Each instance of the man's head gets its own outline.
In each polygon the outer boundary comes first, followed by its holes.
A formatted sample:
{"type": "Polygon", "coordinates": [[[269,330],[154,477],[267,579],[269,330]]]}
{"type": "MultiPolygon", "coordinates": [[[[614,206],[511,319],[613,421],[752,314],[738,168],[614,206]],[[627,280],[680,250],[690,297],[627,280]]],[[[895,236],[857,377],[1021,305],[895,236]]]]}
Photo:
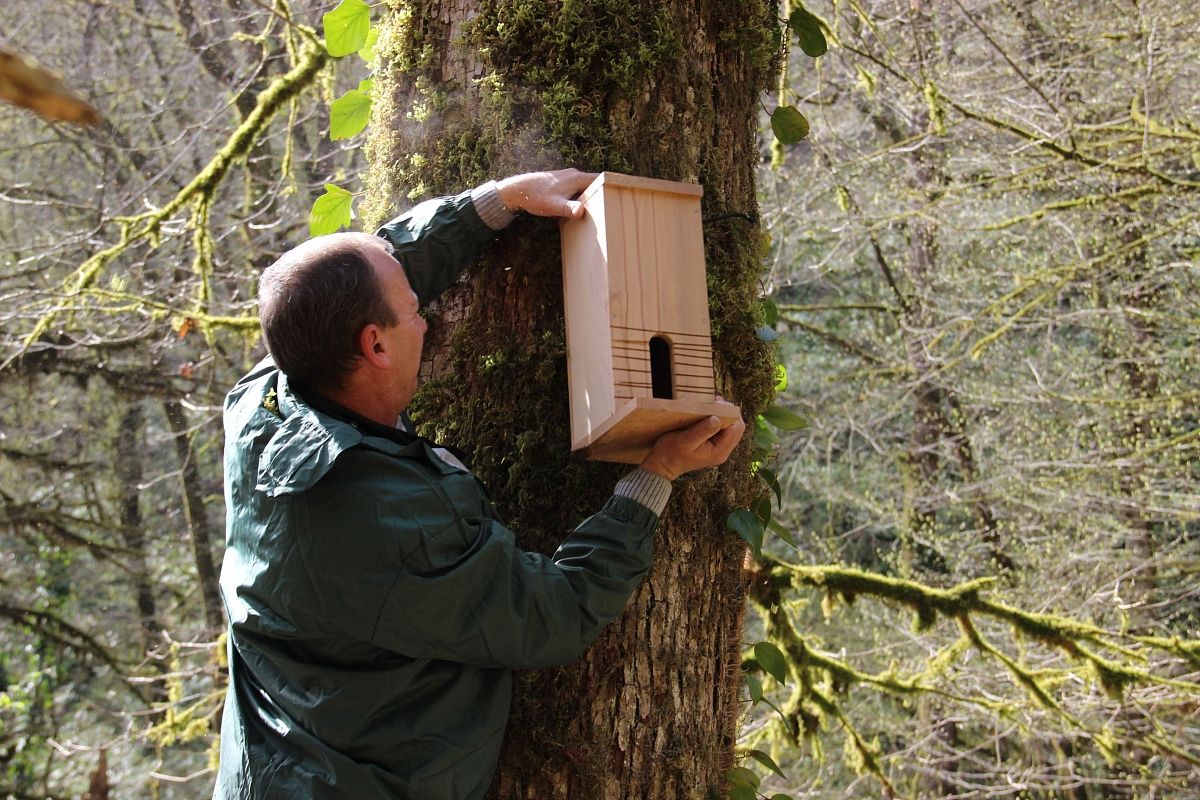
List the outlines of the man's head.
{"type": "Polygon", "coordinates": [[[361,233],[340,233],[312,239],[286,253],[262,273],[259,293],[260,319],[266,344],[278,367],[300,386],[343,401],[346,405],[372,417],[354,395],[368,392],[372,407],[380,400],[400,404],[395,413],[402,409],[414,390],[425,324],[417,314],[417,303],[398,261],[390,255],[391,245],[383,238],[361,233]]]}

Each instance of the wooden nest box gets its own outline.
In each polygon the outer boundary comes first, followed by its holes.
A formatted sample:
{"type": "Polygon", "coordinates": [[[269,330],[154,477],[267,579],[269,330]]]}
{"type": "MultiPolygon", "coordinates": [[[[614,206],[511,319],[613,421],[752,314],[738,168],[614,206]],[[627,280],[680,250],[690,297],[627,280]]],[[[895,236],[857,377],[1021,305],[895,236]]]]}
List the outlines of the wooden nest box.
{"type": "Polygon", "coordinates": [[[604,172],[579,197],[587,209],[584,218],[562,224],[562,247],[572,440],[572,450],[583,450],[590,459],[639,464],[659,435],[715,414],[726,428],[741,417],[737,407],[716,401],[700,205],[701,186],[604,172]]]}

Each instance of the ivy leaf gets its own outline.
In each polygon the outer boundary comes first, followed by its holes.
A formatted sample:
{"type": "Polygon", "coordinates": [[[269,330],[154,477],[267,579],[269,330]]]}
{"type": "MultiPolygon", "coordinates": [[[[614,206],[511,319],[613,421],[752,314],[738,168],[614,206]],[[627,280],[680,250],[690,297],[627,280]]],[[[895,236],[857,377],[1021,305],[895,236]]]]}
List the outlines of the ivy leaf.
{"type": "Polygon", "coordinates": [[[772,470],[760,466],[756,473],[772,490],[775,495],[777,504],[782,504],[782,500],[781,485],[778,478],[772,470]]]}
{"type": "Polygon", "coordinates": [[[754,675],[748,673],[744,676],[747,689],[751,700],[755,705],[763,699],[763,689],[761,681],[754,675]]]}
{"type": "Polygon", "coordinates": [[[767,422],[779,429],[791,431],[802,430],[808,427],[808,422],[794,412],[782,406],[775,405],[765,410],[761,415],[767,422]]]}
{"type": "Polygon", "coordinates": [[[764,322],[767,325],[773,327],[778,321],[778,306],[774,301],[769,298],[764,298],[763,302],[764,322]]]}
{"type": "Polygon", "coordinates": [[[755,427],[753,435],[753,443],[756,450],[764,454],[769,453],[774,445],[779,441],[777,436],[766,422],[762,415],[755,416],[755,427]]]}
{"type": "Polygon", "coordinates": [[[808,136],[810,128],[809,123],[802,113],[792,106],[778,106],[771,115],[771,128],[776,138],[783,144],[796,144],[808,136]]]}
{"type": "Polygon", "coordinates": [[[789,28],[796,34],[801,50],[807,55],[814,58],[821,56],[827,52],[828,46],[818,18],[802,7],[799,7],[792,11],[788,21],[789,28]]]}
{"type": "Polygon", "coordinates": [[[788,544],[794,548],[798,549],[792,535],[791,531],[777,521],[771,519],[767,524],[768,528],[774,532],[788,544]]]}
{"type": "Polygon", "coordinates": [[[370,7],[362,0],[342,0],[337,7],[323,15],[322,19],[327,51],[331,56],[340,57],[362,50],[367,41],[370,29],[370,7]]]}
{"type": "Polygon", "coordinates": [[[349,227],[352,219],[352,193],[333,184],[325,184],[325,193],[315,200],[310,213],[309,226],[310,237],[332,233],[343,227],[349,227]]]}
{"type": "Polygon", "coordinates": [[[786,776],[770,755],[763,751],[756,749],[748,751],[749,756],[781,777],[786,779],[786,776]]]}
{"type": "Polygon", "coordinates": [[[748,509],[739,509],[732,512],[727,519],[727,528],[739,534],[740,537],[750,545],[756,558],[760,555],[765,528],[764,524],[755,513],[748,509]]]}
{"type": "Polygon", "coordinates": [[[742,767],[734,767],[726,773],[726,778],[729,782],[731,786],[731,792],[730,796],[734,797],[732,790],[734,788],[747,788],[751,790],[751,798],[759,785],[761,780],[758,775],[748,768],[742,767]]]}
{"type": "Polygon", "coordinates": [[[772,518],[772,506],[769,497],[763,497],[753,503],[751,509],[755,515],[763,525],[764,527],[769,524],[772,518]]]}
{"type": "Polygon", "coordinates": [[[755,787],[743,785],[735,785],[731,784],[728,796],[729,800],[758,800],[757,792],[755,787]]]}
{"type": "Polygon", "coordinates": [[[379,33],[378,28],[370,28],[364,44],[357,51],[358,55],[369,65],[373,63],[376,59],[376,53],[375,49],[378,41],[379,33]]]}
{"type": "Polygon", "coordinates": [[[374,86],[374,79],[372,75],[362,80],[357,87],[358,91],[368,95],[372,94],[374,86]]]}
{"type": "Polygon", "coordinates": [[[787,674],[787,665],[785,657],[778,647],[771,643],[766,641],[755,644],[753,648],[755,659],[765,670],[781,684],[786,684],[787,674]]]}
{"type": "Polygon", "coordinates": [[[351,89],[330,104],[330,140],[336,140],[350,138],[363,130],[369,122],[372,103],[371,96],[357,89],[351,89]]]}

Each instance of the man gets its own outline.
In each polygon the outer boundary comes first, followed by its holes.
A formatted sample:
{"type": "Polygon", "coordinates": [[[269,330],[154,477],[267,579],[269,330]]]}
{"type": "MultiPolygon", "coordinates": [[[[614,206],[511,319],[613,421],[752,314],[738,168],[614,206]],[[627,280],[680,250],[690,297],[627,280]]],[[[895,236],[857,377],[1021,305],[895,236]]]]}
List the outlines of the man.
{"type": "Polygon", "coordinates": [[[651,536],[678,474],[723,462],[744,432],[743,423],[719,432],[716,417],[658,439],[642,465],[620,481],[605,506],[568,536],[552,558],[520,551],[476,478],[451,453],[397,425],[415,390],[425,324],[417,311],[452,283],[518,210],[545,216],[583,216],[575,197],[595,176],[571,170],[521,175],[456,196],[426,202],[371,234],[336,234],[311,240],[284,255],[262,275],[259,300],[264,337],[271,355],[236,384],[225,402],[227,541],[221,586],[229,620],[229,686],[222,726],[220,763],[214,796],[218,799],[454,800],[483,797],[494,771],[511,698],[511,669],[558,665],[577,658],[621,608],[651,564],[651,536]]]}

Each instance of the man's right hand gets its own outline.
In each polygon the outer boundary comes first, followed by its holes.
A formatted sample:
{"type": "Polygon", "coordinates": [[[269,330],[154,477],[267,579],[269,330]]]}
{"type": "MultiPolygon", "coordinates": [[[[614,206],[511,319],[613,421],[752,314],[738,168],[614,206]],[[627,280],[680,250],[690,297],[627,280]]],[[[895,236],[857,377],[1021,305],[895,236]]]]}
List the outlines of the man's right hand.
{"type": "Polygon", "coordinates": [[[689,427],[661,435],[640,465],[644,469],[672,481],[684,473],[717,465],[725,461],[741,438],[746,426],[742,419],[727,428],[721,429],[719,417],[712,416],[700,420],[689,427]]]}
{"type": "Polygon", "coordinates": [[[583,204],[575,199],[597,177],[597,173],[587,173],[571,168],[553,171],[519,174],[497,182],[497,191],[503,203],[511,212],[524,211],[532,215],[581,219],[585,212],[583,204]]]}

